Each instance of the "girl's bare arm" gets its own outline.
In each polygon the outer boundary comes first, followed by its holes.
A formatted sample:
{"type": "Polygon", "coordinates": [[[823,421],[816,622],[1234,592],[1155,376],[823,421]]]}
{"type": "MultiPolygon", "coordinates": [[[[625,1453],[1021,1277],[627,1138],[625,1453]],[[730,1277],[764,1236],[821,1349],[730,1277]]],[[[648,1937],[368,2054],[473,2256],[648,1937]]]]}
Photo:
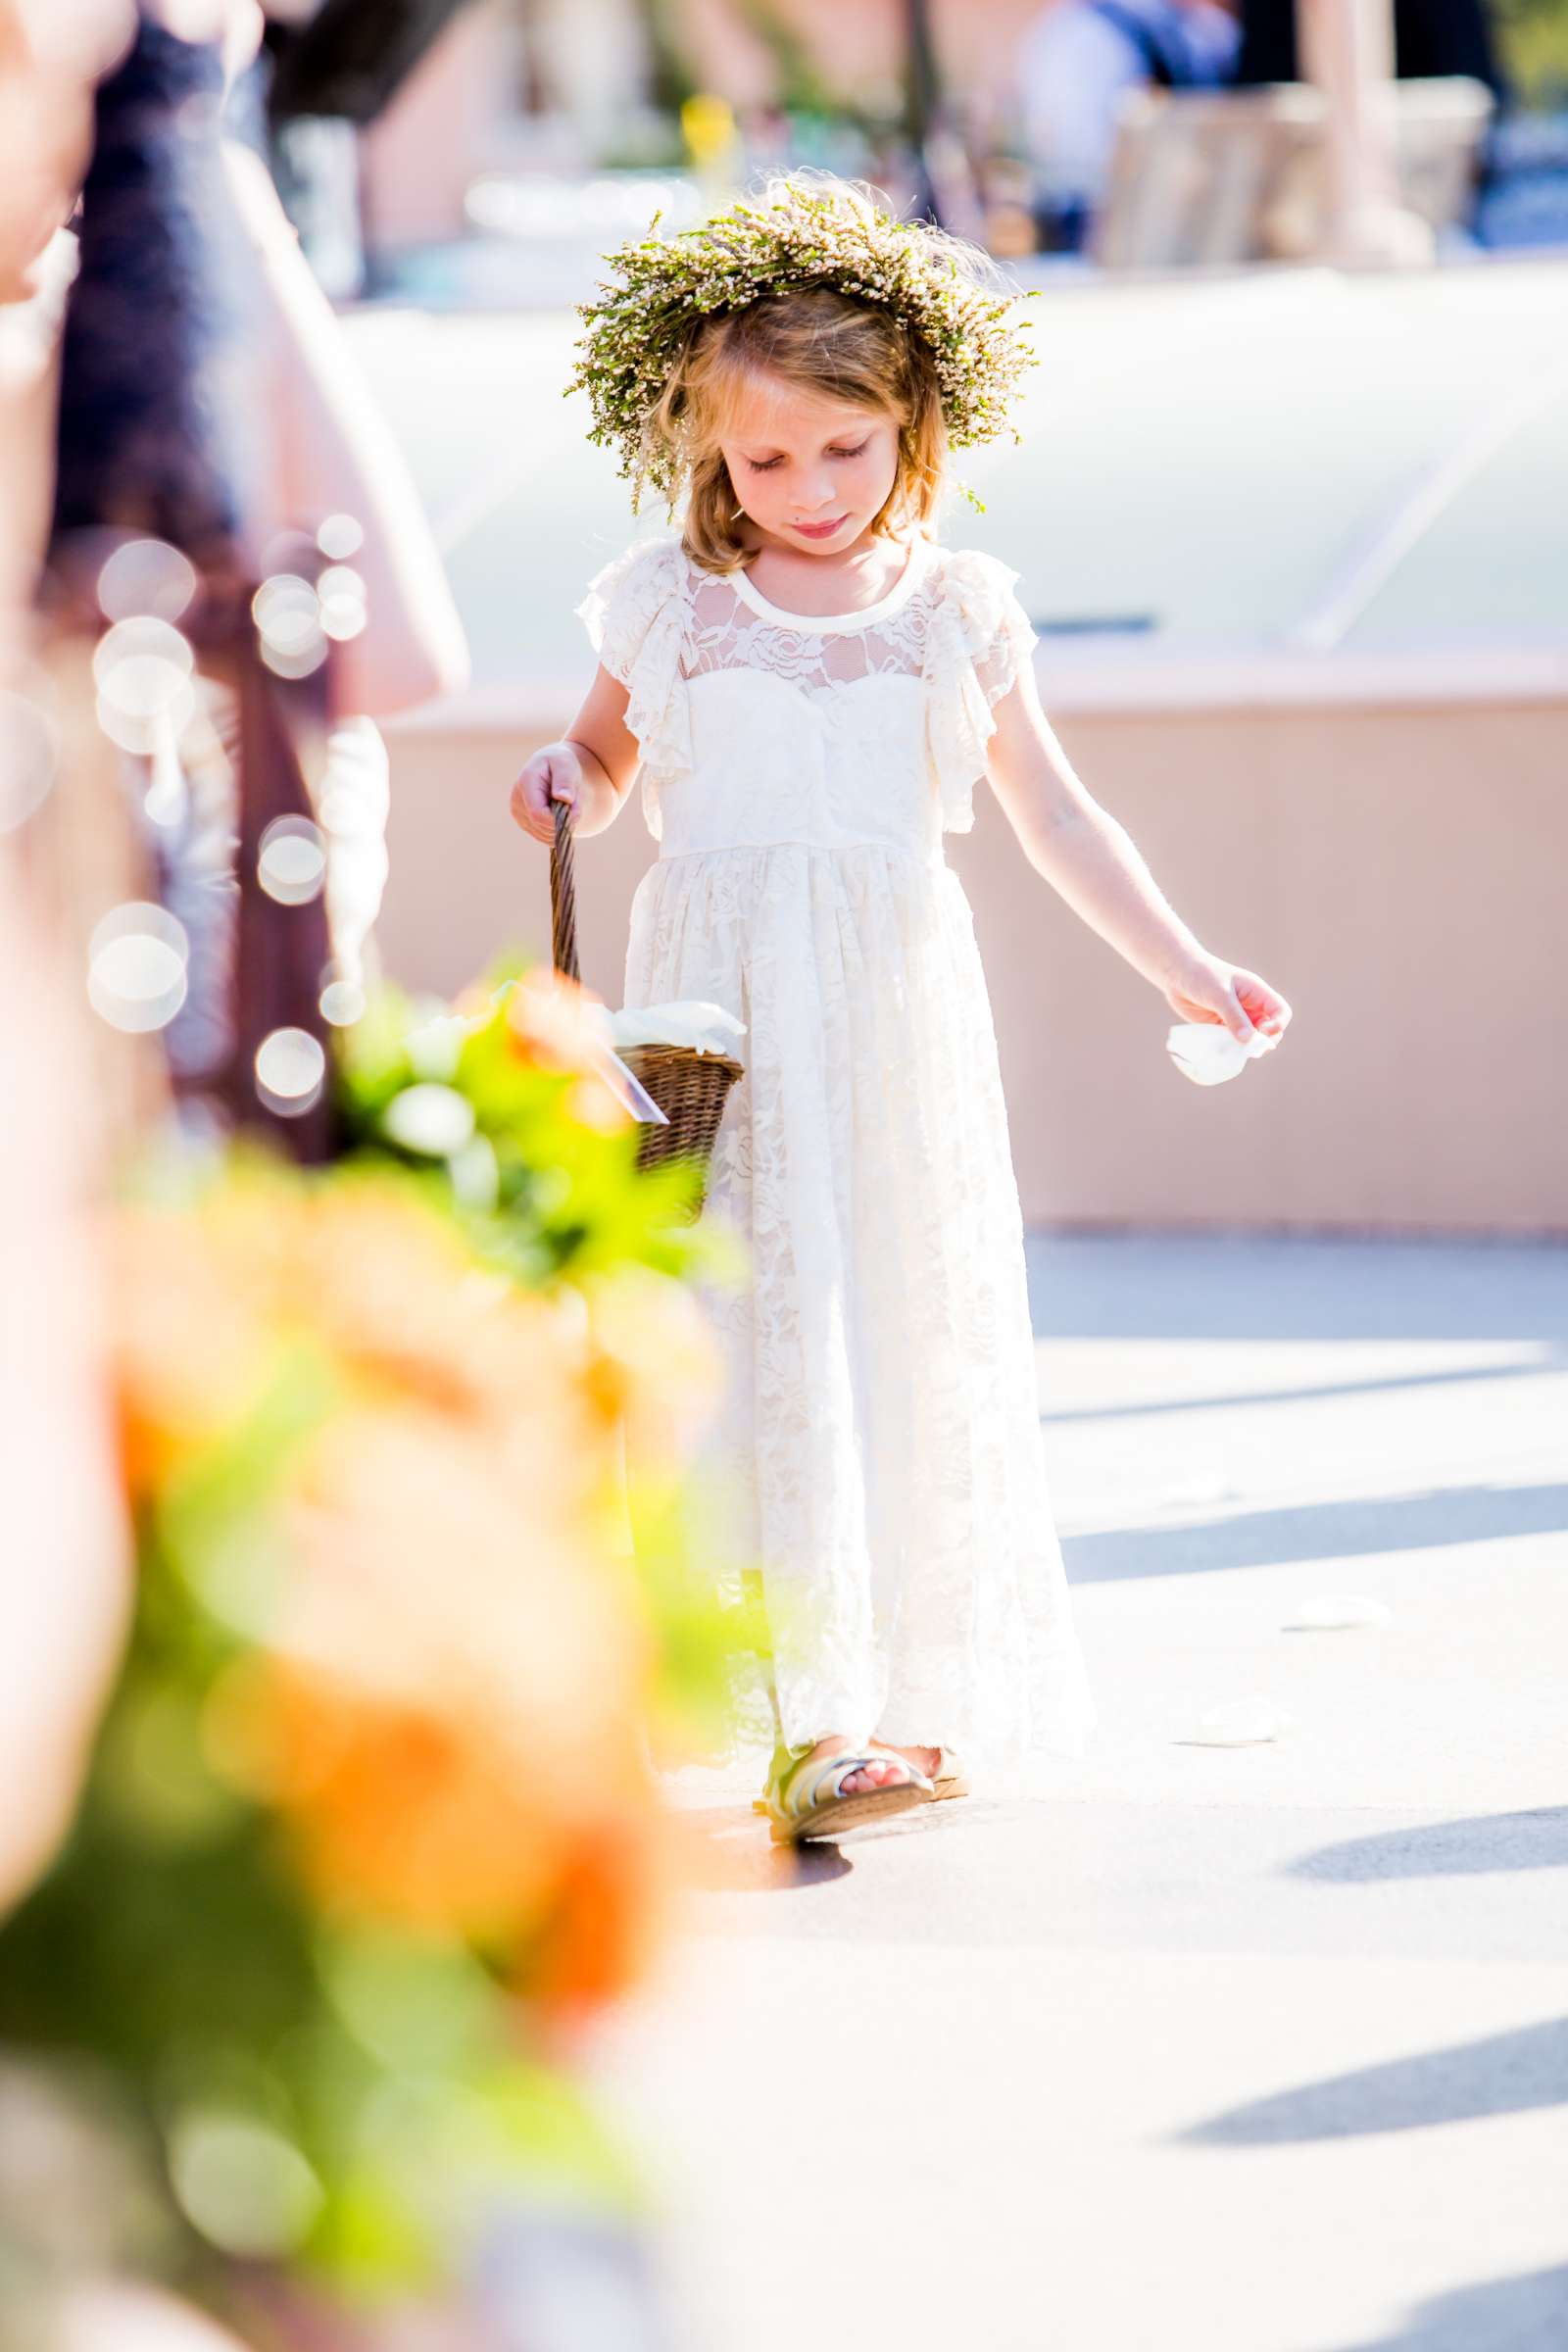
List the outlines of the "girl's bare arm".
{"type": "Polygon", "coordinates": [[[1250,1039],[1256,1028],[1277,1037],[1291,1016],[1287,1002],[1255,973],[1227,962],[1208,952],[1167,902],[1125,827],[1094,800],[1072,767],[1042,710],[1032,669],[1026,662],[1013,686],[995,708],[997,729],[990,748],[989,778],[1028,859],[1077,914],[1189,1019],[1221,1022],[1240,1038],[1250,1039]]]}
{"type": "Polygon", "coordinates": [[[513,787],[511,808],[514,821],[533,838],[549,845],[554,839],[553,801],[572,801],[576,808],[575,834],[591,836],[611,824],[637,774],[641,757],[639,745],[624,723],[629,690],[601,665],[566,735],[535,752],[513,787]]]}

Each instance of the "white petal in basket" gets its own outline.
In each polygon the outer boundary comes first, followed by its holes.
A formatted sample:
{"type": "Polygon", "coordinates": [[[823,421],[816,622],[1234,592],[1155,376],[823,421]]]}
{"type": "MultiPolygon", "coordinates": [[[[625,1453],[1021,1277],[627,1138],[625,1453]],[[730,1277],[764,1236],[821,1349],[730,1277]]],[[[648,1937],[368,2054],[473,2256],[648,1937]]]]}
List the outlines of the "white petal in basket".
{"type": "Polygon", "coordinates": [[[1275,1041],[1255,1031],[1251,1043],[1246,1045],[1220,1024],[1190,1023],[1173,1025],[1167,1032],[1166,1047],[1179,1070],[1196,1084],[1213,1086],[1235,1077],[1250,1061],[1272,1050],[1275,1041]]]}
{"type": "Polygon", "coordinates": [[[1392,1614],[1388,1604],[1372,1596],[1349,1594],[1310,1596],[1298,1602],[1293,1615],[1284,1622],[1284,1630],[1348,1630],[1388,1624],[1392,1614]]]}
{"type": "Polygon", "coordinates": [[[1273,1741],[1292,1719],[1264,1695],[1249,1695],[1207,1706],[1199,1716],[1190,1731],[1183,1736],[1182,1743],[1215,1746],[1236,1746],[1273,1741]]]}
{"type": "Polygon", "coordinates": [[[729,1054],[734,1040],[746,1034],[746,1025],[720,1005],[710,1001],[682,1000],[647,1007],[627,1008],[610,1015],[610,1042],[618,1053],[633,1047],[659,1044],[689,1048],[700,1054],[729,1054]]]}

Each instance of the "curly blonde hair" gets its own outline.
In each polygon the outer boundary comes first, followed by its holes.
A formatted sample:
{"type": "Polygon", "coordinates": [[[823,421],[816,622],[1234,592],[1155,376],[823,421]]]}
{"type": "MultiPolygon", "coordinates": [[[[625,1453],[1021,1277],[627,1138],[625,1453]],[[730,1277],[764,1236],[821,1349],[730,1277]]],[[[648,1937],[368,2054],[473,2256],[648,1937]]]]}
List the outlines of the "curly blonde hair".
{"type": "Polygon", "coordinates": [[[870,527],[883,535],[909,521],[924,522],[935,509],[942,487],[948,440],[936,371],[930,355],[900,319],[828,288],[765,297],[740,312],[710,318],[699,324],[649,417],[648,431],[673,462],[686,485],[681,537],[695,564],[719,574],[739,567],[753,553],[740,534],[744,516],[719,445],[740,395],[758,379],[847,405],[892,420],[898,427],[898,459],[893,486],[870,527]]]}

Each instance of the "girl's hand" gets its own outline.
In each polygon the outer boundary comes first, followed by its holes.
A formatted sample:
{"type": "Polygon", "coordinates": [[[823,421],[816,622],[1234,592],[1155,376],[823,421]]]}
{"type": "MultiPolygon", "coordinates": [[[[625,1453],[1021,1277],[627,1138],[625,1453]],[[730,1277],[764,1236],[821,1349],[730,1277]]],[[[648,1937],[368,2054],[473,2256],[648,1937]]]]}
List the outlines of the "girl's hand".
{"type": "Polygon", "coordinates": [[[510,806],[512,817],[523,831],[546,846],[553,846],[555,839],[554,802],[567,802],[580,816],[584,777],[581,760],[575,747],[565,741],[543,746],[529,760],[513,786],[510,806]]]}
{"type": "Polygon", "coordinates": [[[1168,1004],[1187,1021],[1221,1023],[1242,1043],[1250,1043],[1260,1033],[1276,1045],[1293,1013],[1288,1002],[1255,973],[1202,954],[1184,966],[1163,984],[1168,1004]]]}

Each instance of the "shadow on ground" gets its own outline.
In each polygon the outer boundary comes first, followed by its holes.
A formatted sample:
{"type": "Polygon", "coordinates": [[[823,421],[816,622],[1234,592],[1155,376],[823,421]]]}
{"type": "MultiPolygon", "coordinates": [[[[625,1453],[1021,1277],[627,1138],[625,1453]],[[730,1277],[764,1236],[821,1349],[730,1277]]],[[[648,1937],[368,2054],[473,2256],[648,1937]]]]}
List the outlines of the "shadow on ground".
{"type": "Polygon", "coordinates": [[[1568,2102],[1568,2020],[1550,2020],[1510,2032],[1337,2076],[1230,2110],[1175,2135],[1176,2144],[1229,2146],[1292,2143],[1417,2129],[1437,2124],[1534,2111],[1568,2102]]]}
{"type": "MultiPolygon", "coordinates": [[[[775,1891],[799,1890],[845,1877],[854,1869],[852,1855],[888,1842],[949,1834],[954,1807],[944,1804],[915,1807],[883,1821],[859,1826],[853,1833],[849,1850],[828,1839],[812,1839],[797,1845],[773,1844],[765,1821],[745,1805],[688,1807],[680,1816],[684,1834],[679,1870],[684,1884],[696,1892],[775,1891]]],[[[970,1823],[992,1816],[999,1807],[971,1798],[961,1807],[961,1819],[970,1823]]],[[[854,1934],[853,1918],[845,1931],[854,1934]]]]}
{"type": "Polygon", "coordinates": [[[680,1816],[682,1836],[678,1872],[683,1884],[697,1891],[789,1891],[848,1876],[854,1866],[838,1845],[829,1840],[811,1840],[800,1845],[776,1845],[769,1836],[767,1823],[747,1804],[695,1807],[680,1816]]]}
{"type": "Polygon", "coordinates": [[[1345,2348],[1345,2352],[1560,2352],[1568,2342],[1568,2266],[1482,2282],[1439,2296],[1420,2306],[1399,2333],[1345,2348]]]}
{"type": "Polygon", "coordinates": [[[1568,1807],[1550,1807],[1391,1830],[1318,1848],[1290,1863],[1287,1875],[1335,1884],[1378,1883],[1426,1877],[1509,1872],[1568,1865],[1568,1807]]]}
{"type": "Polygon", "coordinates": [[[1560,1344],[1568,1337],[1568,1246],[1552,1238],[1445,1238],[1187,1229],[1101,1232],[1033,1229],[1026,1240],[1035,1330],[1048,1337],[1222,1339],[1541,1339],[1560,1344]]]}
{"type": "Polygon", "coordinates": [[[1568,1483],[1533,1486],[1484,1485],[1423,1490],[1401,1494],[1349,1498],[1237,1515],[1194,1524],[1063,1535],[1062,1546],[1070,1581],[1087,1583],[1418,1549],[1560,1531],[1568,1527],[1568,1483]]]}

